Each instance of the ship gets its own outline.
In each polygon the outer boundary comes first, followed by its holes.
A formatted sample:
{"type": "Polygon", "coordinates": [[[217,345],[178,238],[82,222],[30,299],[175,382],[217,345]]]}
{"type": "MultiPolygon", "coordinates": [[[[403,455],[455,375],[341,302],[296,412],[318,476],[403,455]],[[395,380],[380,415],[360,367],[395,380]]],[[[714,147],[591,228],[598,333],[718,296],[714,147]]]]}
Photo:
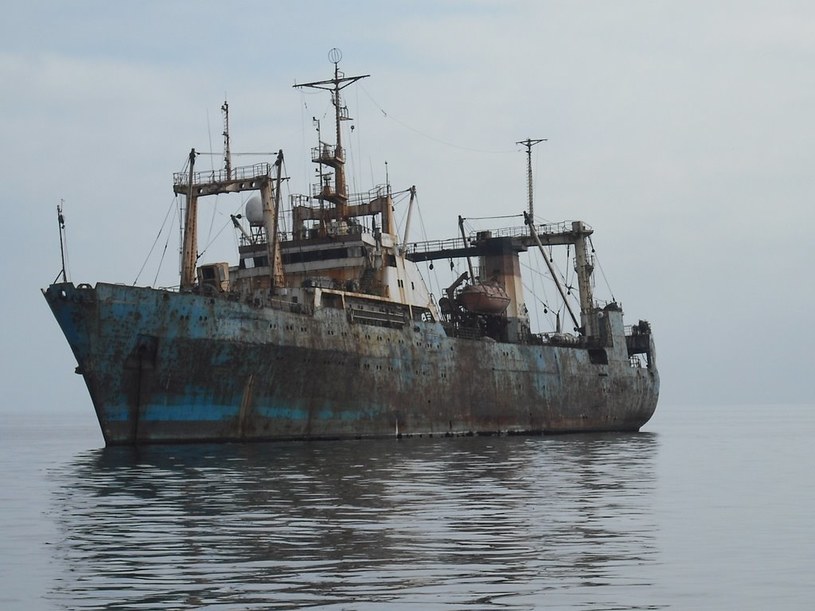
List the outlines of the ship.
{"type": "Polygon", "coordinates": [[[75,284],[63,273],[42,291],[77,361],[76,372],[84,378],[106,445],[479,435],[546,434],[639,430],[654,414],[660,390],[652,328],[646,320],[626,327],[620,303],[594,300],[593,229],[583,221],[538,224],[532,210],[531,154],[529,158],[529,209],[519,213],[517,226],[468,233],[460,216],[456,238],[410,243],[408,231],[416,193],[413,186],[402,237],[394,217],[394,192],[388,183],[360,194],[349,194],[343,133],[349,114],[342,90],[369,75],[347,76],[340,68],[340,53],[332,49],[333,77],[295,85],[329,93],[333,108],[334,143],[324,142],[320,131],[311,155],[319,177],[307,195],[290,195],[287,210],[282,209],[283,151],[263,163],[233,167],[229,150],[228,106],[225,102],[225,166],[220,170],[196,171],[196,149],[191,150],[184,170],[173,175],[173,192],[184,202],[179,286],[168,288],[107,283],[75,284]],[[237,262],[200,262],[197,210],[199,198],[229,193],[246,195],[244,215],[232,215],[238,241],[237,262]],[[568,323],[543,332],[531,328],[520,255],[538,253],[549,267],[568,323]],[[437,295],[429,290],[421,267],[448,261],[466,261],[466,269],[437,295]],[[566,285],[551,264],[551,251],[560,246],[572,253],[577,286],[566,285]]]}

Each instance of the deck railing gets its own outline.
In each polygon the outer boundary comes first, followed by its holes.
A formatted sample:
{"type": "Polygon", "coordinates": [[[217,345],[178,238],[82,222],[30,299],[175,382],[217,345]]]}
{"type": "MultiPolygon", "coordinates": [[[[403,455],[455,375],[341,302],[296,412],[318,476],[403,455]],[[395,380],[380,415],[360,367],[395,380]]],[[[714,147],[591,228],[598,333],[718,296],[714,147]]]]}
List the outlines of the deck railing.
{"type": "MultiPolygon", "coordinates": [[[[224,169],[206,171],[194,172],[192,176],[192,181],[193,185],[199,185],[235,181],[252,180],[271,175],[271,164],[263,162],[249,166],[242,166],[234,168],[229,173],[224,169]]],[[[179,186],[188,185],[190,176],[188,172],[178,172],[173,174],[174,185],[179,186]]]]}

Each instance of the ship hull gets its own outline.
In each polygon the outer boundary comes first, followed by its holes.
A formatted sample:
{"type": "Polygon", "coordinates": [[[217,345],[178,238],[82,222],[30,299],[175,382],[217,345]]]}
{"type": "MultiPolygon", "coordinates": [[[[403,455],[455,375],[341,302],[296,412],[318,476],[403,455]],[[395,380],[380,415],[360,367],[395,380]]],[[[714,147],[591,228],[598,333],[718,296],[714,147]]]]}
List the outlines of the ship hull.
{"type": "Polygon", "coordinates": [[[355,323],[342,309],[322,308],[309,312],[297,307],[271,308],[195,294],[100,283],[95,287],[54,284],[43,292],[78,361],[77,372],[83,374],[107,445],[183,442],[384,437],[389,436],[636,431],[652,416],[657,403],[659,380],[655,366],[631,367],[623,335],[616,338],[600,364],[585,348],[544,344],[519,344],[449,337],[439,322],[409,321],[402,326],[377,326],[355,323]]]}

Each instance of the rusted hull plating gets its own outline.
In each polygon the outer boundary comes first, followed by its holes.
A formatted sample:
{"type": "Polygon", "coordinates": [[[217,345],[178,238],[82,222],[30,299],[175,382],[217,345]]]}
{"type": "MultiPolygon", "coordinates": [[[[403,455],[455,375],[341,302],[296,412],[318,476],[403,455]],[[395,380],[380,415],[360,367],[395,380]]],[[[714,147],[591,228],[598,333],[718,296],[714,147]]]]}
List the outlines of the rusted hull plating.
{"type": "Polygon", "coordinates": [[[342,310],[324,309],[305,315],[197,295],[100,283],[96,287],[53,284],[44,293],[78,361],[77,371],[85,378],[107,445],[167,442],[339,438],[428,435],[637,431],[655,411],[659,384],[656,368],[630,366],[623,335],[608,349],[608,363],[593,364],[585,348],[547,345],[510,344],[448,337],[439,323],[413,321],[399,329],[353,324],[342,310]]]}

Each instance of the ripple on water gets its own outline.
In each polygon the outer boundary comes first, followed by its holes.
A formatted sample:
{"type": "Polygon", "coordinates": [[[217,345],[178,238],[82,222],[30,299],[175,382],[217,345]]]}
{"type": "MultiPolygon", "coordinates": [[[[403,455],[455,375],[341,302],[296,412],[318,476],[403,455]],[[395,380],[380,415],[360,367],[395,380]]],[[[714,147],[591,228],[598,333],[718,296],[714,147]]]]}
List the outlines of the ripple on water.
{"type": "Polygon", "coordinates": [[[296,608],[313,606],[362,609],[388,604],[469,609],[490,607],[529,608],[547,604],[563,607],[647,608],[648,567],[660,562],[654,542],[653,505],[656,435],[645,434],[587,435],[559,438],[481,438],[154,447],[143,449],[115,448],[86,452],[48,474],[55,484],[49,510],[60,531],[55,557],[61,575],[48,596],[54,603],[71,608],[296,608]]]}

